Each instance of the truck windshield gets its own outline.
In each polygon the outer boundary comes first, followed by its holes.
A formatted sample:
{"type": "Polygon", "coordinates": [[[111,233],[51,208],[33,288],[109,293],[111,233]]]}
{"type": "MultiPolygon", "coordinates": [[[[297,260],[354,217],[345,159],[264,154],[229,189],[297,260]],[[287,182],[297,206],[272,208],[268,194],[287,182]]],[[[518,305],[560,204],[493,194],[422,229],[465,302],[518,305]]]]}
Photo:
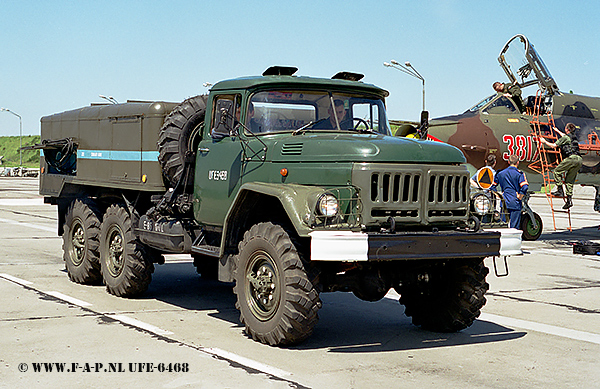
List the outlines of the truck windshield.
{"type": "Polygon", "coordinates": [[[372,132],[388,135],[390,134],[384,103],[381,99],[363,95],[347,93],[337,93],[324,91],[274,90],[258,92],[251,97],[248,108],[245,122],[246,128],[256,134],[292,131],[300,129],[313,130],[372,132]]]}

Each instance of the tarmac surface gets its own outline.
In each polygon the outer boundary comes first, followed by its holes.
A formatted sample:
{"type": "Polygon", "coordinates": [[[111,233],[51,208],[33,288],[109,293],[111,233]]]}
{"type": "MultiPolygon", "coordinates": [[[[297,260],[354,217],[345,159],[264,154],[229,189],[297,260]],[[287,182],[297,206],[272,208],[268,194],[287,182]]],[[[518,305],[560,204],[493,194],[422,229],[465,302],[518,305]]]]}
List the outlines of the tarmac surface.
{"type": "MultiPolygon", "coordinates": [[[[364,302],[348,293],[322,294],[323,306],[313,336],[301,344],[290,348],[274,348],[252,341],[242,331],[231,285],[200,279],[187,255],[168,256],[166,264],[157,266],[148,292],[138,299],[123,299],[107,294],[103,286],[84,286],[69,282],[62,257],[62,239],[57,236],[56,207],[45,204],[37,193],[37,178],[1,178],[0,183],[0,387],[115,387],[137,386],[172,388],[188,387],[267,388],[380,388],[425,387],[528,388],[532,387],[581,388],[600,387],[600,256],[573,255],[572,243],[582,239],[600,241],[600,215],[593,211],[594,189],[577,187],[571,214],[573,231],[569,231],[566,213],[555,214],[556,232],[548,204],[544,196],[535,195],[529,204],[544,220],[544,232],[538,241],[523,243],[524,255],[508,257],[509,276],[495,277],[493,259],[485,259],[490,270],[488,301],[479,319],[469,328],[453,335],[424,331],[412,325],[393,291],[377,303],[364,302]]],[[[495,260],[501,273],[503,261],[495,260]]]]}

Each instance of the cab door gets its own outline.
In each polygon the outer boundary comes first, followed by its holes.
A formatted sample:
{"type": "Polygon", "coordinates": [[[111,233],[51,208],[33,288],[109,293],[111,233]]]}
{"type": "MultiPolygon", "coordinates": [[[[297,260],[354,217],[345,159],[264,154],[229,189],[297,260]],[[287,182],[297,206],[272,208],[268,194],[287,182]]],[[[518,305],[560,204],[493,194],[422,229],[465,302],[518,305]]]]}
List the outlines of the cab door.
{"type": "Polygon", "coordinates": [[[205,126],[204,135],[198,146],[195,171],[194,208],[194,213],[196,220],[203,224],[218,226],[222,226],[227,212],[241,184],[242,160],[242,147],[238,136],[232,132],[239,120],[239,112],[241,104],[241,94],[214,95],[209,108],[212,120],[205,126]]]}

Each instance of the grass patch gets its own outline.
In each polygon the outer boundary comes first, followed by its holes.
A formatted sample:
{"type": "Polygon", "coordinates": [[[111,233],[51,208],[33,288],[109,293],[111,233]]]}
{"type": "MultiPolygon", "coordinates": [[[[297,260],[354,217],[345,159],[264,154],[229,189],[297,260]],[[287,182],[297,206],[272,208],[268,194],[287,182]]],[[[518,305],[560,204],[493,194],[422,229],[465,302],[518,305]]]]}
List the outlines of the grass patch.
{"type": "MultiPolygon", "coordinates": [[[[15,167],[19,166],[20,159],[19,154],[20,140],[19,136],[0,136],[0,156],[3,156],[1,167],[15,167]]],[[[22,152],[22,163],[24,167],[31,168],[39,168],[40,150],[27,150],[22,152]]],[[[22,146],[24,147],[40,143],[40,135],[28,135],[22,137],[22,146]]]]}

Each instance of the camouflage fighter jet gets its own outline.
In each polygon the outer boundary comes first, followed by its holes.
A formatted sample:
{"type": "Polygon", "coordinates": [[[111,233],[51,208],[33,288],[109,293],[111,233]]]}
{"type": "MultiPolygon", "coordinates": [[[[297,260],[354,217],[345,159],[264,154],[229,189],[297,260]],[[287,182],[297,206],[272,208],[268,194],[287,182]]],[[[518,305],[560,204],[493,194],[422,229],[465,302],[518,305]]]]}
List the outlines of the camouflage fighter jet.
{"type": "MultiPolygon", "coordinates": [[[[498,59],[509,80],[507,84],[516,84],[521,88],[537,85],[539,89],[533,95],[523,98],[523,109],[519,110],[519,103],[503,93],[497,93],[486,98],[461,114],[433,119],[429,122],[428,138],[449,143],[462,150],[473,172],[485,165],[486,157],[490,154],[495,154],[498,162],[495,169],[499,170],[508,166],[507,159],[512,154],[518,155],[522,162],[519,166],[526,174],[532,190],[539,190],[543,182],[542,176],[529,168],[529,164],[538,159],[537,140],[530,133],[531,123],[538,114],[539,121],[546,120],[549,115],[553,117],[556,127],[563,131],[566,124],[570,122],[576,124],[579,143],[583,160],[583,166],[578,175],[578,184],[596,186],[597,192],[595,210],[600,211],[600,204],[598,192],[600,184],[600,142],[597,138],[600,134],[600,98],[561,92],[547,68],[534,48],[523,35],[516,35],[506,43],[498,59]]],[[[406,125],[400,128],[397,135],[407,135],[412,126],[406,125]]],[[[545,126],[544,131],[550,132],[549,126],[545,126]]]]}

